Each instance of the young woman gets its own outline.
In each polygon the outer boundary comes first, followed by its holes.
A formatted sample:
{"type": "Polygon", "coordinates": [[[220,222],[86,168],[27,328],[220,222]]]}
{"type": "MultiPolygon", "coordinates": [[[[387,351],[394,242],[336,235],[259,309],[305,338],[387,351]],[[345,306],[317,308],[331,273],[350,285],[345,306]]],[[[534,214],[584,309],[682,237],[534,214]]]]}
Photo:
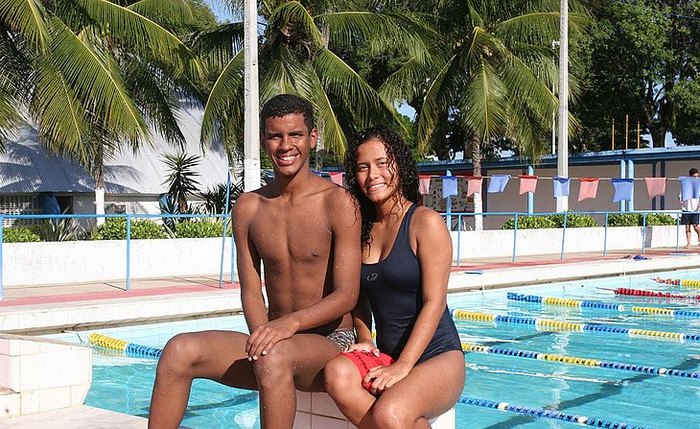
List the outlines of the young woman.
{"type": "Polygon", "coordinates": [[[363,131],[348,149],[345,164],[347,183],[360,208],[362,227],[362,255],[361,298],[353,315],[358,343],[326,365],[325,372],[326,388],[346,417],[359,428],[405,429],[410,428],[430,428],[428,420],[449,410],[458,400],[465,382],[465,365],[459,337],[446,305],[447,286],[451,264],[451,238],[443,220],[435,211],[417,205],[419,198],[417,169],[409,149],[397,135],[382,126],[363,131]],[[372,319],[376,322],[376,347],[372,339],[372,319]]]}

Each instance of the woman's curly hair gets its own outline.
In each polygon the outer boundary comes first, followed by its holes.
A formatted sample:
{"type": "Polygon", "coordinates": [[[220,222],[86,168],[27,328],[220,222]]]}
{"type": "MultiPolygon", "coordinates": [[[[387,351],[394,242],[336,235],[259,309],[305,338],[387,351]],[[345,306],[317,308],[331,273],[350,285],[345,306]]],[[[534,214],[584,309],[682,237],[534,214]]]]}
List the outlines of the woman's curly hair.
{"type": "Polygon", "coordinates": [[[408,200],[417,203],[420,199],[418,173],[416,163],[408,147],[398,135],[383,125],[364,129],[350,144],[346,152],[345,165],[346,181],[348,189],[359,206],[362,222],[361,240],[363,247],[371,242],[371,229],[376,217],[375,206],[363,193],[357,180],[356,172],[357,162],[357,148],[371,139],[377,139],[383,143],[388,156],[388,164],[395,169],[394,180],[398,181],[394,195],[398,201],[399,193],[408,200]]]}

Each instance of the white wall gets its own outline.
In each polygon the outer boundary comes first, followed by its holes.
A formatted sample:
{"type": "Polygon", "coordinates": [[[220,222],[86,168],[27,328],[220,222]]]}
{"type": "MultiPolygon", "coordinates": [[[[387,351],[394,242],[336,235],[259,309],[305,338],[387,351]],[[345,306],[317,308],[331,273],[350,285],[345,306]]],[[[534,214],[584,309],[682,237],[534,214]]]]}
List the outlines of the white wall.
{"type": "MultiPolygon", "coordinates": [[[[4,243],[3,248],[2,274],[4,286],[87,282],[126,279],[126,240],[106,240],[101,241],[44,242],[36,243],[4,243]]],[[[219,272],[220,266],[222,238],[192,238],[188,239],[131,240],[131,278],[141,278],[192,275],[205,275],[219,272]]],[[[225,241],[224,258],[224,272],[229,274],[231,261],[230,236],[225,241]]]]}

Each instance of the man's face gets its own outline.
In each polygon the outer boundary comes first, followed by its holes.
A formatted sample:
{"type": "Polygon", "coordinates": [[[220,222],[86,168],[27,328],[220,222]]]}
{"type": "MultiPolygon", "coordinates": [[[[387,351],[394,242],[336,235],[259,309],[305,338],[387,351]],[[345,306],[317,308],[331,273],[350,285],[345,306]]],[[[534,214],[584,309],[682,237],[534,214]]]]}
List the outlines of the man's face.
{"type": "Polygon", "coordinates": [[[293,113],[280,117],[274,117],[265,119],[265,133],[263,137],[266,150],[272,162],[276,174],[287,176],[294,176],[303,168],[308,168],[308,158],[310,150],[315,148],[317,137],[316,128],[309,132],[304,120],[303,114],[293,113]]]}

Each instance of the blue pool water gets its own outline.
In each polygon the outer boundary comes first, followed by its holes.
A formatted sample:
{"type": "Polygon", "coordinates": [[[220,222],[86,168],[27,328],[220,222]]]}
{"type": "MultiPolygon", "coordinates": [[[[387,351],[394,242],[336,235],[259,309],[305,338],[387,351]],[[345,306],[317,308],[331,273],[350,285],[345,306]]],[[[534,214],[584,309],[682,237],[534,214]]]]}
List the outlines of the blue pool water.
{"type": "MultiPolygon", "coordinates": [[[[468,374],[463,396],[529,407],[557,410],[561,412],[654,428],[700,428],[700,378],[679,378],[500,355],[473,352],[465,354],[468,374]]],[[[700,291],[655,283],[647,275],[582,281],[482,292],[472,292],[449,295],[449,308],[505,315],[562,320],[577,323],[603,323],[620,327],[700,334],[700,318],[647,315],[628,311],[632,305],[672,308],[700,311],[700,301],[617,296],[607,289],[625,287],[697,295],[700,291]],[[621,312],[551,306],[507,300],[507,291],[545,296],[617,302],[625,306],[625,311],[621,312]]],[[[700,342],[683,342],[638,338],[608,333],[542,332],[521,324],[498,324],[456,320],[457,326],[463,342],[506,348],[690,371],[700,371],[700,342]]],[[[147,416],[156,364],[155,360],[127,358],[113,353],[97,350],[94,355],[93,382],[86,404],[134,415],[147,416]]],[[[198,429],[217,428],[258,428],[256,393],[227,388],[206,380],[198,380],[194,382],[189,409],[182,425],[198,429]]],[[[245,330],[244,319],[240,316],[153,325],[99,330],[103,334],[143,345],[162,347],[168,339],[178,332],[208,329],[245,330]]],[[[458,429],[549,428],[573,428],[581,425],[557,420],[545,419],[459,403],[456,408],[458,429]]],[[[700,279],[700,271],[661,273],[662,277],[700,279]]],[[[86,341],[88,332],[51,336],[74,341],[86,341]]]]}

